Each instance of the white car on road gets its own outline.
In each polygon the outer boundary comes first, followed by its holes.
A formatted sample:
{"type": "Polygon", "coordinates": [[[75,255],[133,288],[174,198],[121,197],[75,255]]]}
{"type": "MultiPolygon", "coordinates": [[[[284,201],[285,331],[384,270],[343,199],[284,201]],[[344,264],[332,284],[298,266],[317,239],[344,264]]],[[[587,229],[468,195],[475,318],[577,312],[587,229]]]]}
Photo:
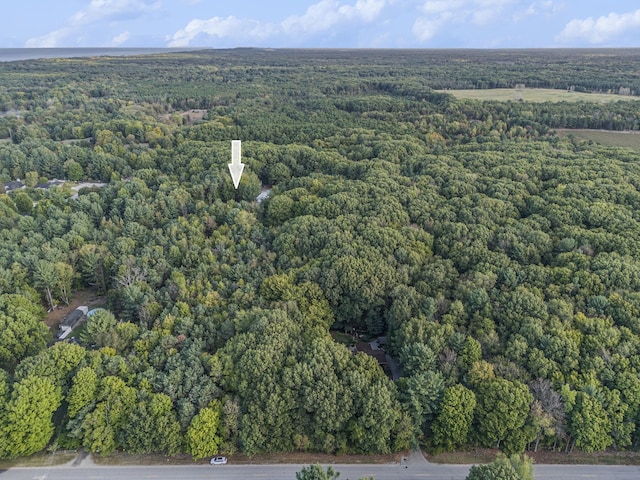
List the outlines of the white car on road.
{"type": "Polygon", "coordinates": [[[219,457],[215,457],[211,458],[210,463],[212,465],[223,465],[227,464],[227,458],[223,456],[217,456],[219,457]]]}

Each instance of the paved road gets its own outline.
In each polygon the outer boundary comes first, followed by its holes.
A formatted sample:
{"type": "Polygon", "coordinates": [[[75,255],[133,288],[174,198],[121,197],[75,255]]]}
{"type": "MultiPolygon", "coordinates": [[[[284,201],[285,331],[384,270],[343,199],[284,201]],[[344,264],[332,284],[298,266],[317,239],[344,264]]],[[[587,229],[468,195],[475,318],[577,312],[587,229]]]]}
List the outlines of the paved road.
{"type": "Polygon", "coordinates": [[[635,480],[640,479],[640,466],[634,466],[579,465],[534,465],[534,475],[536,479],[555,480],[583,479],[606,480],[635,480]]]}
{"type": "MultiPolygon", "coordinates": [[[[228,465],[224,466],[198,466],[118,467],[61,467],[48,469],[11,469],[4,473],[0,473],[0,479],[5,480],[108,480],[112,479],[123,480],[201,480],[205,479],[234,480],[295,480],[295,473],[301,469],[302,465],[228,465]]],[[[335,470],[340,472],[340,480],[355,480],[365,477],[374,476],[375,480],[384,480],[465,479],[469,466],[435,466],[428,471],[399,465],[334,465],[335,470]]]]}
{"type": "MultiPolygon", "coordinates": [[[[200,465],[198,466],[154,466],[136,467],[70,466],[46,468],[14,468],[0,472],[0,480],[147,480],[205,480],[248,480],[252,479],[269,480],[294,480],[296,471],[301,469],[302,465],[236,465],[216,466],[200,465]]],[[[357,480],[364,476],[374,476],[375,480],[464,480],[470,466],[425,464],[406,463],[391,465],[337,465],[333,467],[341,473],[340,480],[357,480]]],[[[600,479],[605,480],[638,480],[640,476],[640,466],[616,466],[540,465],[535,467],[535,478],[542,480],[600,479]]]]}

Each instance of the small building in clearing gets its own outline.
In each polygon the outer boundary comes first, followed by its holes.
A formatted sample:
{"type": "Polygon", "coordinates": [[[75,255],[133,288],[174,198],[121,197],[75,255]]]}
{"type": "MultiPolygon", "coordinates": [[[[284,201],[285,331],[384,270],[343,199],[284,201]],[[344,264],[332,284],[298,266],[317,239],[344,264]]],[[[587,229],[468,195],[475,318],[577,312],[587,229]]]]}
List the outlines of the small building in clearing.
{"type": "Polygon", "coordinates": [[[79,306],[67,315],[62,321],[59,326],[60,331],[57,336],[58,339],[61,340],[65,338],[70,334],[73,329],[77,327],[79,323],[85,319],[88,312],[88,306],[79,306]]]}

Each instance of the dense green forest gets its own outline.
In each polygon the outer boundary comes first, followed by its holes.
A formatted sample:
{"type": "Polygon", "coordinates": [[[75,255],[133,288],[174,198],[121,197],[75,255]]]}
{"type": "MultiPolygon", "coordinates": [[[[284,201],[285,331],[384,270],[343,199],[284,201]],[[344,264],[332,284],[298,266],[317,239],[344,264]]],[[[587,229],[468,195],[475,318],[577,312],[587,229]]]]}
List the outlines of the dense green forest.
{"type": "Polygon", "coordinates": [[[0,64],[0,184],[11,186],[18,178],[26,186],[0,195],[0,458],[28,455],[46,448],[84,448],[92,452],[187,452],[197,459],[215,454],[317,451],[333,453],[398,451],[419,444],[443,451],[474,445],[500,448],[509,454],[529,449],[580,450],[635,449],[640,443],[640,154],[556,135],[553,127],[640,130],[640,101],[555,103],[461,101],[434,89],[532,86],[594,92],[640,92],[639,50],[450,51],[236,50],[124,57],[33,60],[0,64]],[[89,318],[76,341],[57,341],[43,321],[49,308],[70,303],[76,293],[89,289],[104,298],[105,309],[89,318]],[[399,364],[400,378],[391,379],[371,355],[351,352],[334,332],[356,332],[364,339],[387,336],[387,350],[399,364]],[[245,172],[237,191],[227,170],[231,139],[242,139],[245,172]],[[107,186],[81,189],[76,197],[70,185],[82,181],[104,182],[107,186]],[[254,200],[265,185],[273,189],[264,202],[254,200]],[[66,180],[62,186],[38,188],[50,179],[66,180]]]}

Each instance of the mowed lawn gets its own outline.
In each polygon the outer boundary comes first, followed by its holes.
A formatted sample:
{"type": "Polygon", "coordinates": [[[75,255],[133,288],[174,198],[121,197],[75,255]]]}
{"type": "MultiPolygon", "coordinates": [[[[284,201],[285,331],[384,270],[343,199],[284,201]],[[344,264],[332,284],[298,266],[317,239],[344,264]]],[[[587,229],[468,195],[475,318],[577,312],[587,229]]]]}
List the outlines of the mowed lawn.
{"type": "Polygon", "coordinates": [[[580,102],[578,101],[588,102],[603,103],[617,101],[640,101],[640,97],[610,94],[570,92],[564,90],[532,88],[526,88],[522,90],[517,90],[514,88],[504,88],[502,89],[481,89],[459,90],[439,90],[439,92],[451,94],[460,99],[471,99],[489,101],[515,101],[520,100],[528,102],[580,102]]]}

